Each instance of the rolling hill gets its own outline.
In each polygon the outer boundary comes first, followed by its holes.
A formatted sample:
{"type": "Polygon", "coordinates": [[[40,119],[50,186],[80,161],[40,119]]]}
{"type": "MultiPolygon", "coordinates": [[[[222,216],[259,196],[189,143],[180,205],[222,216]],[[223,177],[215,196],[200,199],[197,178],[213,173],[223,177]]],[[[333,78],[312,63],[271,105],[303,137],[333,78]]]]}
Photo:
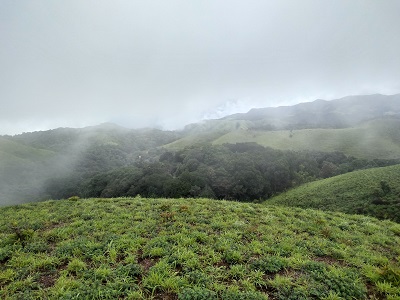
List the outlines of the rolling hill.
{"type": "Polygon", "coordinates": [[[26,145],[4,138],[0,137],[0,204],[13,204],[26,202],[27,199],[34,201],[40,199],[36,197],[38,190],[42,183],[41,178],[46,174],[50,177],[55,169],[52,167],[56,153],[50,150],[40,149],[26,145]]]}
{"type": "Polygon", "coordinates": [[[303,299],[400,299],[400,224],[392,221],[400,222],[400,165],[362,170],[304,184],[261,203],[241,203],[236,201],[261,201],[296,184],[362,168],[394,164],[400,157],[400,96],[369,95],[348,97],[330,101],[319,100],[290,107],[260,109],[188,126],[181,132],[169,132],[152,129],[132,130],[109,124],[79,129],[66,128],[0,137],[0,204],[7,204],[51,198],[47,195],[72,195],[68,200],[54,200],[4,207],[0,207],[0,299],[224,299],[228,300],[303,299]],[[205,199],[201,197],[236,200],[232,201],[205,199]],[[170,199],[158,198],[165,191],[170,199]],[[199,197],[195,199],[173,199],[179,197],[199,197]]]}
{"type": "MultiPolygon", "coordinates": [[[[370,95],[368,96],[352,96],[330,101],[319,100],[287,107],[255,109],[245,114],[236,114],[217,120],[208,120],[200,123],[188,125],[183,131],[165,131],[154,129],[129,129],[109,123],[83,128],[64,128],[0,137],[0,205],[67,197],[78,194],[77,187],[81,184],[95,178],[100,185],[102,174],[123,168],[142,167],[147,163],[158,162],[161,155],[166,152],[188,152],[186,147],[202,149],[204,145],[213,145],[215,151],[219,145],[227,143],[231,145],[248,142],[280,150],[300,152],[339,152],[357,159],[366,159],[365,166],[384,165],[392,164],[400,158],[400,95],[370,95]],[[392,162],[370,163],[375,159],[385,160],[392,159],[392,162]]],[[[262,174],[274,172],[274,165],[278,165],[280,170],[285,168],[284,164],[273,161],[272,165],[260,167],[262,174]]],[[[177,165],[168,169],[168,176],[178,177],[184,170],[177,165]]],[[[192,195],[196,195],[198,190],[205,186],[201,181],[193,185],[192,195]]],[[[284,173],[297,172],[297,166],[290,165],[284,173]]],[[[312,173],[324,163],[317,158],[312,173]]],[[[192,161],[192,165],[187,171],[192,173],[199,163],[192,161]]],[[[349,168],[339,168],[341,173],[354,169],[354,165],[349,168]]],[[[202,171],[203,176],[214,177],[213,173],[202,171]]],[[[214,170],[218,174],[226,174],[223,168],[214,170]]],[[[213,192],[207,191],[203,196],[212,197],[213,192]]],[[[270,196],[270,192],[266,191],[259,197],[270,196]]],[[[177,164],[188,164],[178,159],[177,164]]],[[[220,186],[227,186],[223,179],[220,186]]],[[[202,155],[190,159],[198,160],[202,155]]],[[[237,184],[239,193],[241,184],[237,184]]],[[[311,174],[307,180],[316,175],[311,174]]],[[[168,160],[160,163],[165,165],[168,160]]],[[[305,154],[298,153],[299,157],[305,154]]],[[[83,192],[79,196],[85,196],[83,192]]],[[[174,191],[174,197],[178,197],[174,191]]]]}
{"type": "Polygon", "coordinates": [[[400,178],[400,165],[379,168],[375,168],[357,171],[305,184],[269,199],[264,203],[269,204],[294,207],[310,208],[333,211],[337,211],[349,213],[359,213],[371,215],[380,218],[387,218],[400,222],[400,190],[399,186],[400,178]]]}
{"type": "MultiPolygon", "coordinates": [[[[242,142],[255,142],[263,146],[284,150],[295,150],[293,151],[309,150],[329,152],[338,151],[355,157],[373,159],[373,158],[390,159],[395,159],[400,158],[400,119],[394,118],[384,118],[365,122],[353,127],[347,128],[324,128],[289,130],[277,130],[273,131],[257,130],[239,130],[231,131],[223,135],[212,141],[213,144],[235,143],[242,142]]],[[[175,144],[180,143],[177,140],[175,144]]]]}
{"type": "Polygon", "coordinates": [[[13,136],[0,136],[0,205],[8,205],[46,199],[50,198],[45,187],[47,181],[54,178],[61,178],[69,176],[73,173],[76,180],[81,180],[81,173],[94,173],[109,170],[133,163],[140,156],[145,160],[152,156],[149,152],[156,151],[157,147],[170,142],[180,137],[180,133],[153,129],[143,129],[137,130],[124,128],[114,124],[106,124],[78,129],[72,128],[60,128],[52,130],[27,133],[13,136]]]}
{"type": "Polygon", "coordinates": [[[400,225],[389,221],[381,221],[370,217],[275,206],[200,199],[185,200],[147,199],[138,197],[133,199],[76,199],[51,201],[0,208],[0,298],[5,299],[228,299],[252,300],[275,299],[395,299],[400,298],[400,225]]]}
{"type": "Polygon", "coordinates": [[[283,150],[292,150],[339,151],[360,158],[369,158],[396,159],[400,158],[400,94],[388,96],[376,94],[378,95],[350,96],[330,101],[320,100],[288,106],[253,109],[246,113],[235,114],[216,120],[207,120],[200,123],[188,125],[183,132],[184,136],[171,143],[163,146],[168,149],[181,149],[195,144],[199,142],[207,142],[215,144],[249,142],[255,142],[261,145],[283,150]]]}

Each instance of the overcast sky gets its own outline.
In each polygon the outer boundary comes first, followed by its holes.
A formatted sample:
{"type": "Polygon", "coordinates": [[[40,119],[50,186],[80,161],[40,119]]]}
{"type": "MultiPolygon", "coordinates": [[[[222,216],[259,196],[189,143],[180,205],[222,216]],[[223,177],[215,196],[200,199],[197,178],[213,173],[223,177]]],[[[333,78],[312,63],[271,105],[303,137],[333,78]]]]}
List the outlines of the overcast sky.
{"type": "Polygon", "coordinates": [[[390,94],[400,93],[400,1],[396,0],[301,0],[284,1],[250,0],[236,1],[232,0],[88,1],[77,0],[59,1],[27,1],[1,0],[0,5],[0,134],[9,134],[60,127],[78,127],[106,122],[113,122],[130,127],[154,126],[172,129],[206,118],[220,117],[225,114],[246,111],[253,107],[280,106],[319,99],[333,99],[348,95],[377,93],[390,94]]]}

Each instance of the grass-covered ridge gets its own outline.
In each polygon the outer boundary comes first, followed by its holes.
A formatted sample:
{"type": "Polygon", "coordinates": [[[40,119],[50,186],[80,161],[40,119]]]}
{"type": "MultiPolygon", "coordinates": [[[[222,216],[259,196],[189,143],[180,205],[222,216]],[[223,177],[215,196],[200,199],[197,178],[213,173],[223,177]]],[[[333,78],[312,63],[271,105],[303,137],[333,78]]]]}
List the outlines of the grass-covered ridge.
{"type": "Polygon", "coordinates": [[[400,225],[389,221],[381,221],[369,217],[283,207],[202,199],[186,200],[144,199],[145,198],[89,199],[51,201],[0,208],[0,298],[5,299],[365,299],[398,299],[400,295],[400,225]]]}
{"type": "Polygon", "coordinates": [[[235,130],[221,136],[212,142],[218,144],[244,142],[255,142],[261,145],[276,149],[287,150],[294,150],[335,151],[339,151],[351,156],[370,159],[372,158],[395,159],[400,157],[400,119],[380,119],[367,122],[354,127],[337,129],[326,129],[318,128],[314,129],[282,130],[273,131],[267,130],[235,130]]]}
{"type": "Polygon", "coordinates": [[[400,165],[385,167],[368,169],[353,172],[305,184],[269,199],[264,203],[287,206],[293,206],[305,208],[312,208],[350,213],[361,213],[371,215],[376,217],[394,220],[400,223],[400,165]]]}

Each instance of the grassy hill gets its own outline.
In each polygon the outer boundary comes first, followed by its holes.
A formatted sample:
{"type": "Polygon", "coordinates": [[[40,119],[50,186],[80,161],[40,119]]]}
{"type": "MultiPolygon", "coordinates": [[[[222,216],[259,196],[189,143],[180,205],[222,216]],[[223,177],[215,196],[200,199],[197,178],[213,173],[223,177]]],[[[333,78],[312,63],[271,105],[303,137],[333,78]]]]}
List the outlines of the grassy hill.
{"type": "Polygon", "coordinates": [[[54,159],[56,154],[52,151],[37,148],[4,138],[0,137],[0,205],[9,205],[24,202],[28,199],[32,201],[37,200],[35,196],[42,182],[41,178],[46,174],[50,177],[53,171],[54,159]]]}
{"type": "Polygon", "coordinates": [[[12,163],[12,161],[17,161],[24,160],[25,162],[34,161],[41,161],[45,160],[54,155],[54,152],[49,150],[39,149],[16,142],[6,138],[0,136],[0,161],[2,162],[1,166],[5,163],[12,163]]]}
{"type": "Polygon", "coordinates": [[[266,201],[265,203],[287,206],[293,206],[307,208],[312,208],[350,213],[361,213],[370,215],[381,218],[388,218],[400,222],[400,165],[370,169],[353,172],[305,184],[301,186],[288,191],[266,201]],[[385,186],[389,187],[388,191],[385,186]],[[381,183],[381,181],[387,184],[381,183]]]}
{"type": "Polygon", "coordinates": [[[76,199],[45,202],[0,208],[0,298],[7,299],[245,299],[400,299],[400,225],[389,221],[381,221],[370,217],[282,207],[202,199],[195,200],[135,199],[76,199]]]}
{"type": "Polygon", "coordinates": [[[255,142],[261,145],[283,150],[307,150],[331,152],[334,151],[339,151],[352,156],[360,158],[369,158],[394,159],[400,157],[400,119],[391,118],[370,121],[351,128],[331,129],[325,129],[319,128],[315,129],[285,130],[272,131],[254,130],[238,130],[232,131],[214,140],[214,144],[234,143],[243,142],[255,142]]]}
{"type": "MultiPolygon", "coordinates": [[[[123,166],[131,165],[140,157],[144,160],[151,159],[159,146],[171,142],[181,136],[176,132],[149,129],[131,130],[112,124],[105,124],[80,129],[68,128],[60,128],[52,130],[28,133],[12,136],[0,136],[0,206],[42,200],[50,198],[47,189],[47,181],[55,179],[71,177],[78,182],[85,174],[106,171],[123,166]]],[[[68,189],[68,183],[62,185],[68,189]]]]}

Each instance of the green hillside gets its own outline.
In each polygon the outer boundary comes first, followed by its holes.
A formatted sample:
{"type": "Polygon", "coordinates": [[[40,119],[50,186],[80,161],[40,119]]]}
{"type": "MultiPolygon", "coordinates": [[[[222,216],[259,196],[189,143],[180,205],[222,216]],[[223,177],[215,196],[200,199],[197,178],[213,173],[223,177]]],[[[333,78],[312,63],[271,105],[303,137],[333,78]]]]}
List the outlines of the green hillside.
{"type": "Polygon", "coordinates": [[[203,122],[187,125],[182,133],[183,137],[163,146],[164,148],[174,150],[178,149],[182,149],[188,146],[207,143],[211,143],[230,132],[240,129],[247,130],[253,126],[253,122],[242,120],[232,120],[218,119],[216,120],[208,120],[203,122]]]}
{"type": "Polygon", "coordinates": [[[121,167],[131,165],[140,157],[145,161],[153,159],[157,154],[157,147],[171,142],[181,136],[175,132],[152,129],[128,129],[112,124],[106,124],[78,129],[68,128],[61,128],[45,131],[40,131],[11,136],[0,136],[0,205],[8,205],[48,199],[58,197],[50,195],[47,187],[49,182],[53,180],[63,180],[62,186],[64,190],[70,190],[73,183],[81,182],[84,177],[89,177],[96,173],[109,171],[121,167]]]}
{"type": "Polygon", "coordinates": [[[338,129],[313,129],[266,131],[260,130],[238,130],[232,131],[220,137],[213,141],[214,144],[234,143],[243,142],[255,142],[261,145],[284,150],[303,150],[324,151],[328,152],[337,151],[360,158],[370,158],[392,159],[400,157],[400,119],[381,119],[367,122],[355,127],[338,129]]]}
{"type": "Polygon", "coordinates": [[[380,218],[388,218],[400,222],[400,165],[370,169],[353,172],[305,184],[274,197],[264,202],[270,204],[308,208],[312,208],[350,213],[359,213],[368,214],[380,218]]]}
{"type": "Polygon", "coordinates": [[[48,150],[40,149],[25,145],[0,136],[0,163],[1,161],[0,167],[7,163],[10,164],[14,161],[23,161],[27,163],[30,161],[42,161],[54,156],[54,152],[48,150]]]}
{"type": "Polygon", "coordinates": [[[27,198],[32,201],[39,200],[36,196],[38,190],[42,183],[42,177],[46,175],[50,177],[53,171],[54,159],[56,154],[52,151],[36,148],[13,141],[6,138],[0,137],[0,205],[8,205],[26,202],[27,198]]]}
{"type": "Polygon", "coordinates": [[[215,130],[216,131],[212,130],[211,131],[192,133],[186,136],[171,143],[164,145],[163,148],[170,150],[176,150],[183,149],[186,147],[193,145],[199,145],[207,143],[211,143],[215,140],[225,135],[229,131],[215,130]]]}
{"type": "Polygon", "coordinates": [[[400,225],[389,221],[381,221],[365,216],[251,204],[203,199],[185,200],[146,199],[138,197],[110,199],[76,199],[45,202],[0,208],[0,299],[254,299],[400,299],[400,225]]]}

